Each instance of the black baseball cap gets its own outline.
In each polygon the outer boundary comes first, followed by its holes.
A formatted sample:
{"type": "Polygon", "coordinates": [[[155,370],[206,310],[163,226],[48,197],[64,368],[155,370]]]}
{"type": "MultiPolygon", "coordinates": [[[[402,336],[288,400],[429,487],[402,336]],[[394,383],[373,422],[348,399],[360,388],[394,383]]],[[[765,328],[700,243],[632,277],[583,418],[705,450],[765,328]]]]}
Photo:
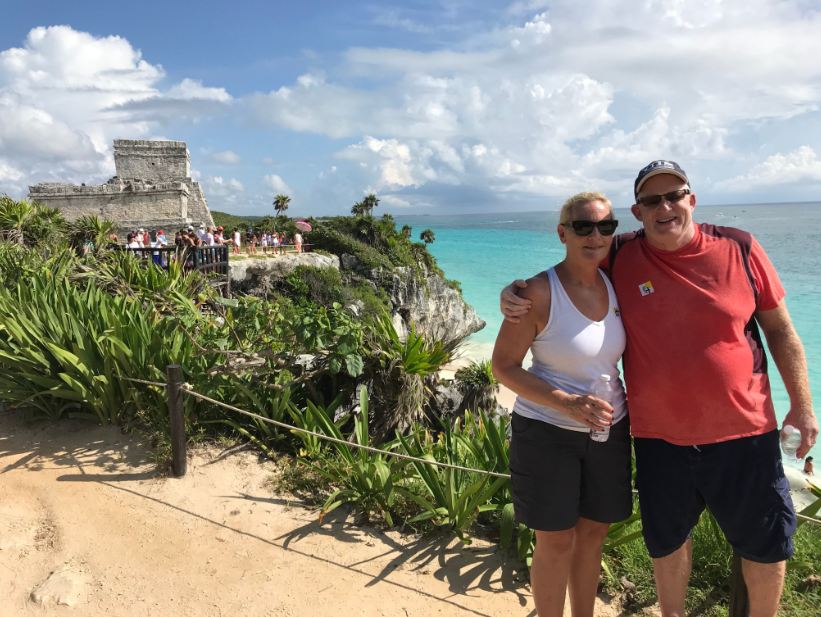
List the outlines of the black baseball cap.
{"type": "Polygon", "coordinates": [[[639,171],[634,184],[634,196],[637,197],[641,188],[647,180],[654,176],[662,174],[670,174],[678,177],[689,185],[689,181],[685,172],[676,162],[668,160],[657,160],[650,163],[639,171]]]}

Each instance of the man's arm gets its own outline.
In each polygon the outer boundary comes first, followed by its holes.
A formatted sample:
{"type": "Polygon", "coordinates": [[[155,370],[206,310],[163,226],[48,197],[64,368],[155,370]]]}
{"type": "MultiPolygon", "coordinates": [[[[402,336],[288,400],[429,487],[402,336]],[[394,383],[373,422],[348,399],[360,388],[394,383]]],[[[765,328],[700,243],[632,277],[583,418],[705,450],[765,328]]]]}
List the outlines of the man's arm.
{"type": "Polygon", "coordinates": [[[798,458],[803,458],[815,443],[819,432],[818,422],[813,409],[810,391],[806,359],[803,346],[793,325],[783,298],[774,309],[756,312],[756,317],[765,335],[769,347],[790,399],[790,409],[783,424],[791,424],[801,431],[802,440],[796,454],[798,458]]]}

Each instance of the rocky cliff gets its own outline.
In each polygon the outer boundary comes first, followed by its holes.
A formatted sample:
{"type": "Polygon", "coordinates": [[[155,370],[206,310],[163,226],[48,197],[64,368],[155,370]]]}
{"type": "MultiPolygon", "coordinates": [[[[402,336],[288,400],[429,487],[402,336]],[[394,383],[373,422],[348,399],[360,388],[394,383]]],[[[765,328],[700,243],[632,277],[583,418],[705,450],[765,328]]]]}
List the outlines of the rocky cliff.
{"type": "Polygon", "coordinates": [[[298,266],[331,267],[361,277],[386,290],[390,298],[394,326],[401,336],[405,334],[411,322],[415,324],[417,330],[443,341],[460,340],[482,329],[485,323],[463,299],[460,292],[451,286],[440,275],[427,272],[419,273],[409,268],[397,267],[390,271],[379,269],[364,272],[357,259],[345,254],[341,259],[335,256],[316,253],[303,253],[264,258],[249,258],[232,260],[230,266],[231,288],[237,292],[263,296],[270,292],[275,286],[275,281],[286,276],[298,266]]]}
{"type": "MultiPolygon", "coordinates": [[[[466,303],[458,290],[448,285],[444,278],[437,274],[427,273],[421,276],[410,269],[398,267],[390,273],[389,292],[394,314],[401,316],[406,328],[411,320],[418,330],[440,340],[447,341],[460,340],[480,330],[485,326],[485,322],[479,318],[474,309],[466,303]]],[[[398,320],[394,319],[395,328],[398,324],[398,320]]],[[[400,334],[404,333],[397,328],[400,334]]]]}

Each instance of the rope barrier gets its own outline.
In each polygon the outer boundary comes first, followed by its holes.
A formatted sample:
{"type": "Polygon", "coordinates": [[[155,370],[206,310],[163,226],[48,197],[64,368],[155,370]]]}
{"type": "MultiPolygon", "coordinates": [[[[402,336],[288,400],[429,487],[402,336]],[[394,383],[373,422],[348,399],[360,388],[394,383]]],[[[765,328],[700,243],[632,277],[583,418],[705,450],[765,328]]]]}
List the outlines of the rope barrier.
{"type": "Polygon", "coordinates": [[[182,392],[193,397],[216,405],[255,419],[297,432],[311,435],[318,438],[375,453],[382,454],[405,460],[423,463],[440,467],[510,479],[510,474],[505,474],[426,459],[355,443],[277,421],[242,409],[201,394],[193,390],[189,384],[185,383],[182,387],[182,392]]]}
{"type": "MultiPolygon", "coordinates": [[[[510,474],[505,474],[432,460],[377,448],[337,438],[268,418],[209,397],[195,391],[190,384],[184,382],[181,386],[182,393],[254,419],[296,432],[303,433],[324,440],[375,453],[434,466],[502,478],[510,478],[510,474]]],[[[147,385],[162,387],[166,387],[166,383],[123,377],[124,380],[147,385]]],[[[821,520],[796,512],[796,517],[800,520],[821,526],[821,520]]],[[[637,490],[633,490],[634,495],[637,490]]]]}
{"type": "Polygon", "coordinates": [[[801,520],[819,525],[821,525],[821,519],[818,519],[798,513],[796,513],[796,517],[801,520]]]}

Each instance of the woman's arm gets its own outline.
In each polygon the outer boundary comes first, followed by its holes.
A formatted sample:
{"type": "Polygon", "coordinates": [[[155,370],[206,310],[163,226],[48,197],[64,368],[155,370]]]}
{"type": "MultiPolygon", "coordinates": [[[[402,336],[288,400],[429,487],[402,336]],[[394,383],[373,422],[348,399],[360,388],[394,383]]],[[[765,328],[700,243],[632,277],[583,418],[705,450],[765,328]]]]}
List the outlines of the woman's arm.
{"type": "Polygon", "coordinates": [[[517,321],[504,320],[495,343],[492,359],[493,373],[500,382],[526,399],[562,412],[589,427],[603,428],[610,425],[612,418],[612,407],[599,399],[588,395],[570,394],[523,369],[522,362],[534,339],[545,327],[550,305],[550,292],[547,278],[542,275],[529,279],[520,292],[521,298],[527,300],[532,309],[520,316],[517,321]]]}

